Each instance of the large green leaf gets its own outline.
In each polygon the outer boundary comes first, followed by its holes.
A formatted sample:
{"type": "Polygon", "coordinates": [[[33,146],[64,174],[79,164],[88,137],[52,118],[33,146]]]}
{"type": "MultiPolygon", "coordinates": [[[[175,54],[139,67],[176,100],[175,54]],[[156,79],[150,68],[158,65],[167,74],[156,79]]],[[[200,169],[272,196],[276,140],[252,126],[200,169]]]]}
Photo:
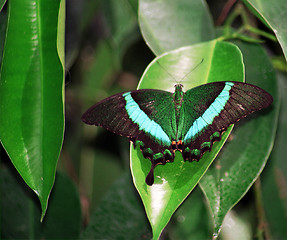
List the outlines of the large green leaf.
{"type": "Polygon", "coordinates": [[[105,0],[102,5],[102,10],[105,14],[105,26],[108,30],[104,40],[99,41],[93,55],[86,71],[84,77],[85,84],[83,89],[84,93],[84,98],[91,102],[87,102],[87,106],[99,99],[104,98],[103,92],[103,88],[110,85],[110,82],[115,80],[114,75],[120,70],[122,62],[121,61],[127,49],[136,39],[140,37],[140,33],[138,28],[137,15],[137,1],[133,0],[105,0]]]}
{"type": "Polygon", "coordinates": [[[85,84],[83,90],[84,94],[83,95],[84,100],[86,100],[88,106],[104,97],[108,97],[104,95],[102,90],[104,85],[109,85],[106,83],[111,81],[111,77],[113,73],[119,70],[119,57],[117,53],[115,48],[110,45],[108,41],[99,42],[95,52],[94,60],[89,68],[85,72],[84,76],[85,84]]]}
{"type": "Polygon", "coordinates": [[[167,230],[170,237],[170,239],[199,240],[209,240],[211,235],[210,223],[210,219],[209,212],[205,203],[203,200],[203,194],[200,188],[196,187],[193,191],[177,210],[173,216],[167,230]]]}
{"type": "Polygon", "coordinates": [[[96,239],[123,239],[127,240],[142,239],[150,239],[151,237],[150,229],[141,205],[136,192],[132,185],[130,173],[127,170],[124,175],[116,182],[103,199],[101,203],[92,216],[88,226],[82,234],[81,239],[85,240],[96,239]]]}
{"type": "Polygon", "coordinates": [[[206,196],[214,219],[214,236],[217,237],[221,227],[224,218],[227,213],[245,194],[257,178],[263,169],[265,165],[273,146],[277,124],[279,100],[277,91],[276,76],[266,54],[259,45],[242,43],[239,46],[243,53],[246,70],[246,81],[261,87],[269,92],[273,96],[274,100],[273,106],[267,110],[252,116],[236,125],[231,139],[224,148],[221,155],[218,156],[212,167],[206,173],[200,182],[200,185],[206,196]]]}
{"type": "Polygon", "coordinates": [[[143,37],[150,48],[157,56],[165,52],[184,46],[210,40],[214,38],[214,31],[211,17],[205,1],[176,0],[178,1],[168,0],[163,1],[159,0],[139,0],[139,22],[143,37]]]}
{"type": "Polygon", "coordinates": [[[287,173],[286,155],[287,131],[287,80],[286,75],[280,74],[281,103],[277,134],[273,149],[268,162],[268,168],[266,172],[264,170],[262,180],[262,193],[264,206],[264,210],[266,214],[266,218],[273,239],[282,239],[286,238],[287,234],[286,221],[287,223],[287,199],[285,193],[286,193],[287,173]]]}
{"type": "Polygon", "coordinates": [[[1,11],[0,14],[0,64],[1,66],[3,52],[5,37],[7,21],[7,12],[5,11],[1,11]]]}
{"type": "Polygon", "coordinates": [[[63,89],[64,71],[63,67],[64,57],[64,35],[65,1],[53,0],[49,1],[31,0],[11,0],[9,4],[8,22],[1,70],[0,89],[0,137],[3,145],[15,167],[28,185],[38,196],[41,202],[43,216],[46,210],[48,197],[54,182],[55,172],[57,162],[62,143],[64,126],[63,103],[63,89]]]}
{"type": "MultiPolygon", "coordinates": [[[[177,81],[181,82],[186,90],[205,83],[217,81],[244,81],[244,70],[241,53],[237,47],[229,43],[213,41],[182,48],[167,53],[160,57],[155,59],[148,67],[142,77],[139,88],[153,88],[174,91],[174,85],[177,81]],[[222,62],[226,63],[224,66],[222,62]]],[[[145,178],[150,168],[151,164],[149,160],[143,158],[141,152],[137,149],[135,150],[131,148],[131,167],[134,183],[141,197],[145,207],[147,215],[152,226],[154,239],[157,239],[163,229],[169,221],[171,216],[177,208],[188,195],[196,185],[216,156],[226,139],[231,129],[231,128],[224,134],[221,141],[215,143],[211,152],[207,152],[199,162],[184,162],[179,152],[176,153],[176,157],[174,163],[167,164],[163,166],[157,166],[155,169],[155,183],[151,186],[147,186],[145,182],[145,178]]]]}
{"type": "Polygon", "coordinates": [[[81,208],[79,196],[76,187],[70,179],[64,175],[58,173],[55,183],[49,202],[49,208],[46,216],[42,223],[39,222],[40,207],[36,198],[31,193],[27,187],[11,169],[6,168],[4,169],[0,169],[0,194],[1,198],[0,205],[1,210],[0,217],[0,238],[5,239],[77,239],[80,233],[82,221],[81,220],[81,208]]]}
{"type": "Polygon", "coordinates": [[[80,51],[82,48],[82,38],[87,35],[84,35],[84,32],[87,32],[88,27],[92,28],[91,24],[91,20],[95,18],[95,12],[98,11],[100,0],[89,1],[85,1],[69,0],[67,6],[66,10],[65,29],[65,68],[66,72],[70,70],[78,56],[80,51]]]}
{"type": "Polygon", "coordinates": [[[138,38],[140,34],[138,30],[137,13],[137,3],[133,0],[104,0],[103,3],[105,15],[105,20],[107,24],[107,28],[109,31],[109,37],[112,44],[118,52],[119,56],[122,57],[125,52],[126,48],[137,38],[138,38]]]}
{"type": "Polygon", "coordinates": [[[286,59],[287,61],[287,32],[286,28],[287,14],[287,7],[286,0],[275,0],[277,1],[269,0],[245,0],[243,1],[247,3],[247,6],[258,13],[260,19],[263,19],[263,22],[268,24],[268,26],[272,29],[278,40],[281,46],[286,59]]]}

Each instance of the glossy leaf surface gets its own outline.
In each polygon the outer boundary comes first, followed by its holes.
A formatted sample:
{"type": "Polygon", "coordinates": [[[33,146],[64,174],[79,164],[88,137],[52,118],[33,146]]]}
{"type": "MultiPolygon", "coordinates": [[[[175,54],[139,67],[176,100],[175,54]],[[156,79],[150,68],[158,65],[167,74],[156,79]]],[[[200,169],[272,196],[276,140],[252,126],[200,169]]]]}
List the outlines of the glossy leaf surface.
{"type": "Polygon", "coordinates": [[[214,31],[211,17],[207,6],[204,1],[198,1],[182,0],[178,1],[168,0],[164,1],[156,0],[139,0],[139,22],[143,37],[150,48],[157,56],[165,52],[184,46],[210,40],[214,37],[214,31]]]}
{"type": "Polygon", "coordinates": [[[247,6],[248,6],[254,9],[263,19],[269,26],[273,31],[277,38],[281,46],[286,60],[287,58],[287,37],[286,24],[285,24],[287,19],[286,15],[287,9],[287,5],[285,0],[278,0],[275,2],[271,0],[244,0],[247,2],[247,6]]]}
{"type": "MultiPolygon", "coordinates": [[[[161,89],[169,91],[174,91],[174,83],[183,83],[185,90],[206,83],[216,81],[244,81],[244,70],[241,53],[237,47],[229,43],[214,41],[204,43],[182,48],[167,53],[156,59],[149,65],[144,74],[138,88],[150,88],[161,89]],[[224,66],[220,62],[224,60],[229,59],[224,66]]],[[[184,162],[179,152],[176,153],[176,157],[174,163],[168,163],[164,166],[160,165],[155,168],[155,183],[151,186],[147,186],[145,182],[145,178],[150,168],[151,163],[148,159],[144,159],[140,151],[131,149],[131,168],[134,182],[144,204],[148,217],[153,229],[153,235],[154,239],[158,238],[162,230],[166,225],[174,212],[181,203],[188,195],[196,185],[211,163],[224,143],[231,129],[222,136],[223,140],[214,144],[213,151],[205,153],[202,159],[198,162],[184,162]]]]}
{"type": "Polygon", "coordinates": [[[6,27],[7,23],[7,12],[4,13],[3,11],[1,12],[0,13],[0,65],[2,61],[2,60],[4,44],[5,40],[6,27]]]}
{"type": "Polygon", "coordinates": [[[266,54],[260,46],[240,43],[239,46],[245,56],[246,70],[246,82],[256,85],[268,91],[274,98],[273,106],[268,109],[257,113],[240,122],[236,125],[231,138],[222,151],[222,155],[218,156],[212,167],[206,173],[200,182],[200,185],[208,200],[214,220],[214,238],[218,235],[224,218],[227,213],[246,193],[255,181],[263,169],[272,149],[276,131],[278,114],[278,97],[276,79],[274,72],[266,54]],[[256,61],[256,65],[252,64],[256,61]]]}
{"type": "Polygon", "coordinates": [[[42,208],[42,217],[46,210],[48,197],[54,182],[55,170],[62,142],[64,125],[63,106],[63,86],[64,72],[63,68],[64,56],[64,25],[65,1],[57,1],[21,0],[23,1],[9,1],[8,23],[4,49],[0,83],[0,135],[1,141],[12,162],[26,183],[39,197],[42,208]]]}

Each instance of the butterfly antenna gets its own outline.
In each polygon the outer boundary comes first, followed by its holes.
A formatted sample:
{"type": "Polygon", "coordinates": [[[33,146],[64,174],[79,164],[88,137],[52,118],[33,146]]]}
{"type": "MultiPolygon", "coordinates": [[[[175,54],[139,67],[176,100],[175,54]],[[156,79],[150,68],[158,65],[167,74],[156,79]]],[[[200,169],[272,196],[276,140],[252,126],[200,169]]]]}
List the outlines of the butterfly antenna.
{"type": "MultiPolygon", "coordinates": [[[[159,61],[156,61],[161,68],[176,82],[177,82],[177,79],[162,65],[161,65],[159,61]]],[[[202,57],[202,60],[192,69],[186,74],[181,78],[180,82],[181,81],[184,79],[199,66],[204,60],[202,57]]]]}
{"type": "Polygon", "coordinates": [[[202,60],[192,69],[187,73],[186,73],[182,79],[179,81],[182,81],[192,72],[201,64],[203,64],[201,63],[205,60],[204,59],[203,57],[202,60]]]}
{"type": "Polygon", "coordinates": [[[161,68],[176,82],[177,82],[177,79],[162,65],[161,65],[159,61],[156,61],[161,68]]]}

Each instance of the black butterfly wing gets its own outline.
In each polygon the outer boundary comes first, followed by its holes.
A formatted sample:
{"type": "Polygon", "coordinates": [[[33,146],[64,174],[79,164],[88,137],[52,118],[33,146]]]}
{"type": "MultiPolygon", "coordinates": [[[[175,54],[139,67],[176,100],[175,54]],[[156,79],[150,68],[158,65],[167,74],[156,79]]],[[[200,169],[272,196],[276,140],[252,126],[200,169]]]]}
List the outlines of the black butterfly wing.
{"type": "Polygon", "coordinates": [[[231,125],[250,114],[254,112],[268,107],[273,101],[272,96],[261,88],[250,84],[237,82],[214,82],[216,83],[205,84],[187,91],[184,96],[182,107],[181,118],[187,123],[181,127],[181,137],[183,141],[183,148],[182,153],[185,160],[199,160],[205,151],[210,150],[214,141],[220,140],[222,133],[231,125]]]}
{"type": "Polygon", "coordinates": [[[172,140],[175,139],[176,131],[175,111],[172,93],[158,90],[138,90],[129,92],[117,94],[103,100],[96,104],[86,111],[82,117],[83,122],[92,125],[100,126],[119,135],[124,136],[134,143],[134,146],[139,145],[144,157],[150,159],[152,163],[152,167],[146,181],[151,186],[153,182],[153,170],[156,165],[160,164],[164,164],[168,161],[174,161],[174,152],[172,149],[172,140]]]}

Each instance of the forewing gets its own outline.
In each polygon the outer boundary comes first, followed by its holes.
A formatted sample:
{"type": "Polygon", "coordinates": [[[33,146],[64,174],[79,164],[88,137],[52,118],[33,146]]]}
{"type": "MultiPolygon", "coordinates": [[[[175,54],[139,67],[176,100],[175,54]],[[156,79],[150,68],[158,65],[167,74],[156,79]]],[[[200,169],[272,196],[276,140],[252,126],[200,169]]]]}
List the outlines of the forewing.
{"type": "Polygon", "coordinates": [[[184,96],[182,108],[182,114],[184,121],[189,122],[182,128],[183,150],[183,156],[185,160],[199,160],[204,152],[211,149],[214,141],[220,140],[222,133],[231,125],[255,111],[266,108],[272,103],[273,99],[271,95],[262,89],[256,86],[250,84],[237,82],[216,82],[197,87],[186,92],[184,96]]]}
{"type": "Polygon", "coordinates": [[[117,134],[126,137],[135,144],[134,146],[139,145],[144,157],[149,158],[152,163],[152,169],[148,177],[149,179],[149,185],[151,185],[153,181],[153,168],[158,164],[164,164],[168,161],[173,161],[174,157],[174,153],[171,148],[172,141],[176,134],[176,130],[175,111],[172,93],[158,90],[138,90],[129,92],[117,94],[103,100],[90,108],[82,117],[83,122],[87,123],[87,124],[100,126],[117,134]]]}

